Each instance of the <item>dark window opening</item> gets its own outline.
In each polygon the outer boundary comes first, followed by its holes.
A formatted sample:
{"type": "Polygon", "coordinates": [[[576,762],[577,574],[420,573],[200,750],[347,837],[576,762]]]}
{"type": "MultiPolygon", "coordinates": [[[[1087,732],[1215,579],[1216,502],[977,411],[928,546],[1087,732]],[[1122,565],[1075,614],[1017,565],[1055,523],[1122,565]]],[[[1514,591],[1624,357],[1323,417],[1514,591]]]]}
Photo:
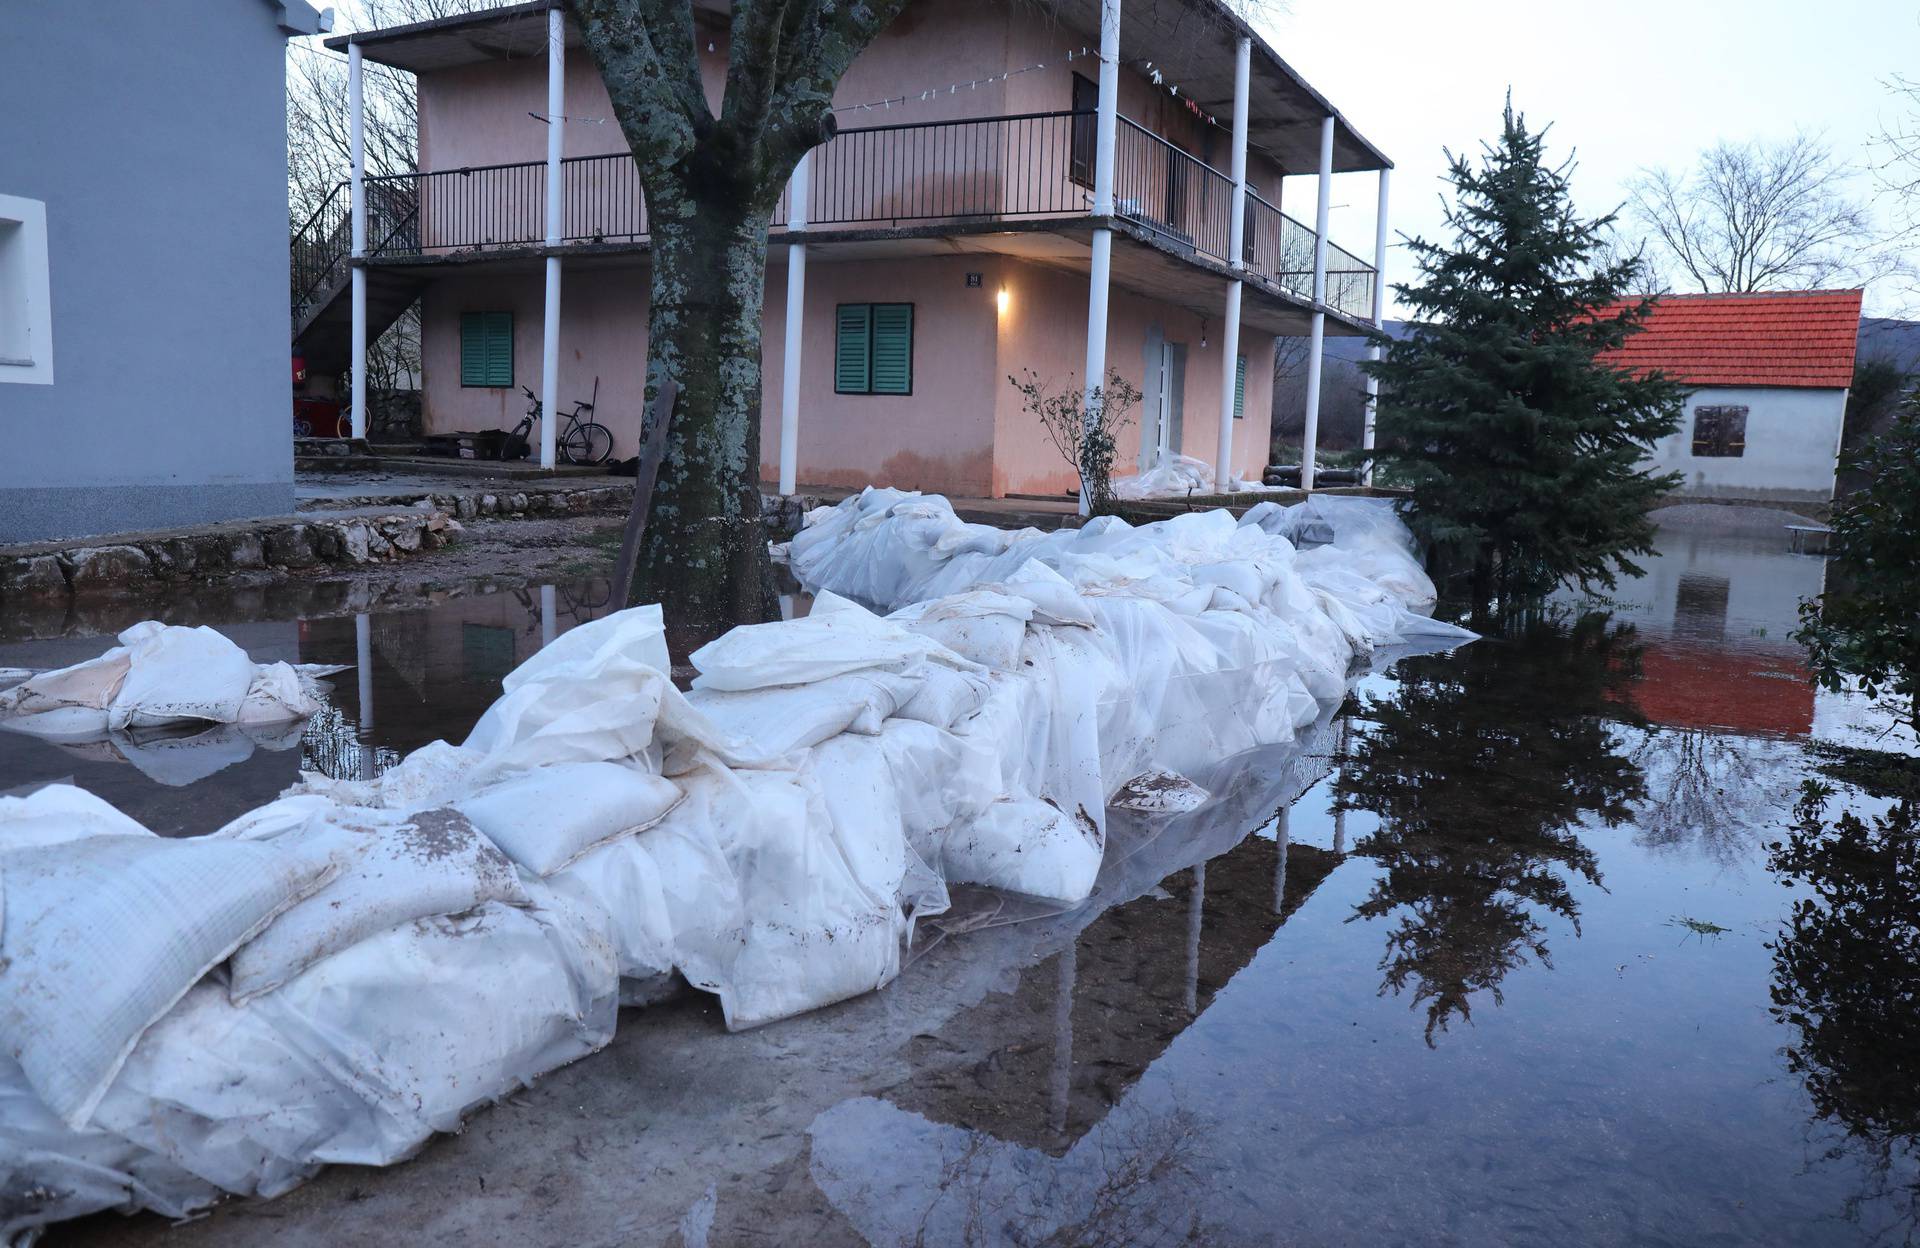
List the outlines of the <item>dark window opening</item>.
{"type": "Polygon", "coordinates": [[[1081,186],[1092,188],[1096,161],[1098,88],[1094,81],[1076,73],[1072,77],[1071,109],[1075,115],[1071,118],[1070,179],[1081,186]]]}
{"type": "Polygon", "coordinates": [[[1744,406],[1704,406],[1695,409],[1692,442],[1692,454],[1696,457],[1741,457],[1744,451],[1746,422],[1749,409],[1744,406]]]}

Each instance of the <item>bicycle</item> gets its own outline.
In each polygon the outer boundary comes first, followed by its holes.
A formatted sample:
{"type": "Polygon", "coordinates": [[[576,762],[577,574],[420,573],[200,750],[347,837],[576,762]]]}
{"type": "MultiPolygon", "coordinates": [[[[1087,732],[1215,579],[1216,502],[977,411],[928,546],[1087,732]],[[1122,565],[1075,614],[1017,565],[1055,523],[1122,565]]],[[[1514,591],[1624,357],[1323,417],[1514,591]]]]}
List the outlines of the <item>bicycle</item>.
{"type": "MultiPolygon", "coordinates": [[[[604,463],[611,455],[614,441],[609,430],[592,419],[597,396],[598,380],[596,376],[594,387],[594,400],[576,403],[557,439],[557,450],[570,463],[584,465],[604,463]]],[[[530,388],[524,385],[520,387],[530,402],[526,416],[507,437],[507,447],[527,448],[532,427],[542,416],[542,403],[530,388]]]]}

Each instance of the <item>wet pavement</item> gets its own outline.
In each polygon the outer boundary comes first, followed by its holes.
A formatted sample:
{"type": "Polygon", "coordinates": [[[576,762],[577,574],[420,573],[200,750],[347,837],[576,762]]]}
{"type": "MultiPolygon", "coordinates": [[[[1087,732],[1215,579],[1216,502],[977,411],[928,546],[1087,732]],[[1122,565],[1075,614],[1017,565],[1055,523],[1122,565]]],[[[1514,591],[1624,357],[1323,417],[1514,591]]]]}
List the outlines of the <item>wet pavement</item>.
{"type": "MultiPolygon", "coordinates": [[[[1920,837],[1883,768],[1834,769],[1829,744],[1912,750],[1871,706],[1811,689],[1787,631],[1826,569],[1766,521],[1666,528],[1648,575],[1453,653],[1385,661],[1295,747],[1255,752],[1196,779],[1225,799],[1200,818],[1153,825],[1115,812],[1109,862],[1087,907],[1049,915],[973,894],[922,938],[899,982],[863,999],[738,1036],[724,1033],[717,1008],[697,995],[624,1016],[614,1045],[478,1115],[464,1132],[385,1172],[339,1167],[279,1201],[231,1203],[189,1226],[108,1216],[54,1231],[47,1243],[342,1244],[433,1242],[560,1244],[1899,1244],[1920,1234],[1920,837]],[[1834,791],[1804,802],[1810,777],[1834,791]]],[[[175,769],[0,735],[0,788],[71,777],[165,834],[202,831],[279,792],[301,767],[359,775],[439,735],[457,739],[495,694],[499,677],[557,632],[604,610],[604,582],[456,598],[430,610],[232,626],[257,659],[365,663],[334,678],[333,709],[293,740],[222,745],[236,757],[175,769]]],[[[0,645],[0,666],[65,663],[100,650],[96,638],[0,645]]]]}

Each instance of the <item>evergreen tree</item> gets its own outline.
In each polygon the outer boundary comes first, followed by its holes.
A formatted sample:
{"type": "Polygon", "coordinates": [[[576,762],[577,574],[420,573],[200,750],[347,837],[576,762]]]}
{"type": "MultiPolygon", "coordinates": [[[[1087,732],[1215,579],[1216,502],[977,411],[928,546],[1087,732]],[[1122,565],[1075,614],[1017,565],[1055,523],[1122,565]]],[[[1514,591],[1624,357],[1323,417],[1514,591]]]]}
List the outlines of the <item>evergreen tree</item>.
{"type": "Polygon", "coordinates": [[[1477,605],[1540,595],[1565,578],[1612,587],[1617,570],[1640,574],[1631,557],[1650,553],[1654,529],[1646,512],[1679,478],[1649,474],[1641,465],[1653,441],[1676,430],[1685,390],[1661,376],[1634,377],[1596,358],[1641,328],[1654,300],[1627,298],[1642,261],[1611,259],[1604,240],[1612,216],[1584,222],[1576,215],[1569,191],[1572,163],[1544,164],[1544,131],[1532,134],[1508,101],[1500,140],[1484,147],[1479,166],[1448,152],[1454,199],[1446,218],[1456,237],[1450,246],[1412,239],[1421,277],[1398,293],[1414,312],[1411,336],[1388,347],[1384,360],[1367,366],[1382,381],[1382,463],[1413,488],[1408,520],[1450,566],[1472,567],[1477,605]]]}
{"type": "Polygon", "coordinates": [[[1812,674],[1822,686],[1838,691],[1855,678],[1869,698],[1890,694],[1907,724],[1920,731],[1920,395],[1902,405],[1890,427],[1847,460],[1847,466],[1863,475],[1867,485],[1841,503],[1834,517],[1828,587],[1821,597],[1803,602],[1797,639],[1808,647],[1812,674]]]}

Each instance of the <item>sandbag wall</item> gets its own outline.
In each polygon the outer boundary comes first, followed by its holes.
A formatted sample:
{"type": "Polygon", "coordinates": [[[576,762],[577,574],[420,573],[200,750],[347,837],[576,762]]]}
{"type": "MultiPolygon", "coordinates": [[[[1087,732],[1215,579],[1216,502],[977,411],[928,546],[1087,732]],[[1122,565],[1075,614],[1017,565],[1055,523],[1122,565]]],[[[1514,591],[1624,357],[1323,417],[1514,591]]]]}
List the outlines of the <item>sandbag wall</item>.
{"type": "Polygon", "coordinates": [[[571,630],[518,668],[464,743],[424,746],[374,782],[306,778],[284,797],[202,837],[163,841],[88,794],[57,786],[0,806],[0,1236],[106,1207],[183,1214],[228,1193],[275,1195],[331,1162],[392,1163],[478,1106],[610,1041],[618,1004],[643,1005],[684,981],[718,996],[729,1027],[756,1026],[879,988],[897,975],[916,922],[946,909],[948,883],[984,885],[1071,906],[1087,899],[1105,858],[1107,805],[1146,772],[1161,795],[1243,751],[1285,742],[1343,694],[1350,663],[1376,645],[1416,637],[1455,642],[1471,636],[1424,618],[1433,594],[1389,511],[1315,507],[1196,514],[1138,528],[1103,520],[1075,532],[1011,534],[959,523],[943,499],[875,490],[813,514],[791,547],[793,570],[818,594],[807,617],[736,629],[692,656],[699,675],[687,694],[672,686],[659,608],[639,607],[571,630]]]}

